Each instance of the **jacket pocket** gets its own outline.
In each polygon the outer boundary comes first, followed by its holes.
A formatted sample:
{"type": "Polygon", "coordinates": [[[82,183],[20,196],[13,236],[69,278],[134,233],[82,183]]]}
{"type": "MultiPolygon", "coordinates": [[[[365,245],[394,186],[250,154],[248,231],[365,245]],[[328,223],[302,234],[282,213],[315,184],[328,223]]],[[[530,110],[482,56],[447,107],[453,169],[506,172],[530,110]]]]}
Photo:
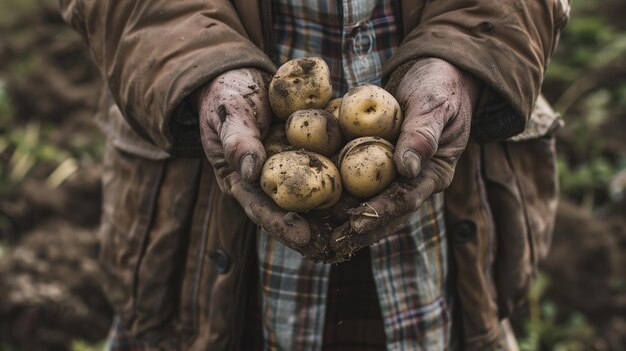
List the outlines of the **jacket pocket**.
{"type": "Polygon", "coordinates": [[[551,132],[543,137],[519,142],[508,142],[507,149],[513,170],[518,175],[518,183],[524,204],[525,215],[531,242],[533,267],[535,271],[539,262],[547,256],[550,247],[555,221],[559,194],[555,140],[555,133],[551,132]]]}
{"type": "Polygon", "coordinates": [[[187,254],[179,310],[180,330],[187,334],[180,349],[191,350],[240,350],[241,346],[246,318],[250,306],[246,303],[257,297],[255,252],[256,226],[247,217],[244,211],[236,201],[219,190],[212,167],[205,160],[202,167],[201,178],[198,189],[198,199],[193,210],[193,216],[190,232],[189,250],[187,254]]]}
{"type": "Polygon", "coordinates": [[[190,210],[195,200],[195,192],[200,162],[196,160],[150,160],[121,151],[110,144],[105,155],[103,181],[104,204],[102,222],[100,230],[101,248],[101,262],[106,273],[104,289],[114,309],[127,329],[134,335],[146,334],[171,320],[177,306],[183,259],[188,239],[186,235],[190,210]]]}

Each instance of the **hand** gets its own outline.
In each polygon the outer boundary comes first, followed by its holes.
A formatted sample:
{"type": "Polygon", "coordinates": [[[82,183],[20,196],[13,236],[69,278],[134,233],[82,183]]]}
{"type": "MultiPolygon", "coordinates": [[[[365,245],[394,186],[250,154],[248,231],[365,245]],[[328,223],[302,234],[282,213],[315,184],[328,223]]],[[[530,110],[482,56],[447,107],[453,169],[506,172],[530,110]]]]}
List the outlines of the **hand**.
{"type": "Polygon", "coordinates": [[[277,239],[296,251],[303,252],[307,250],[311,235],[307,221],[294,212],[287,212],[277,206],[257,185],[266,156],[262,141],[269,128],[271,120],[271,114],[268,101],[267,87],[270,77],[257,69],[235,69],[227,72],[217,77],[194,93],[193,98],[198,109],[202,144],[206,155],[214,169],[218,183],[223,192],[232,196],[238,201],[252,221],[266,230],[277,239]]]}
{"type": "Polygon", "coordinates": [[[383,192],[360,206],[349,210],[349,225],[345,224],[335,230],[330,244],[333,251],[345,252],[373,243],[385,236],[400,229],[408,216],[419,208],[423,201],[434,193],[442,191],[449,186],[453,178],[456,163],[467,144],[469,137],[472,113],[481,88],[478,80],[445,61],[434,58],[420,59],[408,70],[397,87],[396,96],[405,114],[405,118],[394,154],[394,160],[401,177],[383,192]]]}

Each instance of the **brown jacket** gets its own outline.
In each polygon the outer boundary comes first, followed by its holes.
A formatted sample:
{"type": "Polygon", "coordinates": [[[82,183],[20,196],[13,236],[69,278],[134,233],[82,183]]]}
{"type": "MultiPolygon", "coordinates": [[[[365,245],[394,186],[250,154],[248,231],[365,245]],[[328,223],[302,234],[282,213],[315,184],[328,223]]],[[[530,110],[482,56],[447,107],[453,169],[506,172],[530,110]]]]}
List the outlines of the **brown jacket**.
{"type": "MultiPolygon", "coordinates": [[[[273,74],[275,67],[269,56],[273,40],[271,31],[271,1],[218,0],[146,1],[60,0],[64,18],[83,34],[106,83],[99,120],[109,137],[104,179],[105,205],[102,229],[102,259],[109,276],[105,285],[113,305],[127,326],[135,333],[175,349],[231,349],[240,346],[242,328],[237,323],[244,312],[247,290],[246,268],[250,263],[255,228],[236,204],[218,191],[209,167],[200,159],[181,159],[172,156],[202,156],[197,125],[181,124],[172,116],[189,113],[185,101],[190,92],[226,70],[253,66],[273,74]]],[[[546,146],[550,139],[537,139],[530,136],[523,140],[471,145],[460,163],[454,183],[447,194],[449,223],[454,245],[466,349],[487,349],[494,343],[498,318],[506,315],[524,293],[538,257],[536,238],[549,231],[555,184],[549,167],[535,167],[534,162],[550,161],[544,151],[529,153],[526,148],[546,146]],[[511,286],[509,276],[520,277],[511,286]]],[[[401,0],[402,27],[405,39],[384,68],[385,78],[405,62],[422,57],[440,57],[470,72],[486,83],[481,106],[473,119],[472,134],[475,141],[503,140],[524,131],[538,96],[545,69],[557,43],[560,30],[566,21],[569,7],[565,0],[522,1],[476,0],[441,1],[401,0]]]]}

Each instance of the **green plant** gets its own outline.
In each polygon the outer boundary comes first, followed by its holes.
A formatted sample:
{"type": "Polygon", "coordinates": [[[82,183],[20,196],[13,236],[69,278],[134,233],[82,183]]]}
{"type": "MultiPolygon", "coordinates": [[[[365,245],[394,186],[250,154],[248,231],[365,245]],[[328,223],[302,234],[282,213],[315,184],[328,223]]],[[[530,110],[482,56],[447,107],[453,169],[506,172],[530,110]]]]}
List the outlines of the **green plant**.
{"type": "Polygon", "coordinates": [[[8,127],[14,112],[14,108],[9,98],[5,83],[0,79],[0,131],[8,127]]]}
{"type": "MultiPolygon", "coordinates": [[[[11,147],[12,151],[7,169],[0,170],[0,176],[4,181],[4,185],[13,186],[22,182],[35,165],[42,162],[49,161],[61,165],[67,162],[68,159],[72,159],[72,155],[68,152],[59,148],[50,142],[47,142],[41,132],[41,124],[38,122],[29,122],[22,128],[15,128],[9,131],[5,136],[0,136],[0,152],[3,145],[5,150],[11,147]]],[[[59,180],[55,180],[54,184],[60,184],[59,180]]]]}
{"type": "Polygon", "coordinates": [[[591,340],[595,332],[581,313],[577,312],[570,312],[565,316],[561,316],[555,304],[551,301],[545,298],[546,291],[549,286],[549,279],[545,274],[540,274],[529,295],[529,317],[524,326],[525,335],[518,342],[521,351],[541,351],[545,350],[556,351],[592,351],[591,340]]]}
{"type": "Polygon", "coordinates": [[[91,343],[87,341],[83,340],[72,340],[70,348],[73,351],[99,351],[104,349],[106,341],[102,341],[95,343],[91,343]]]}
{"type": "Polygon", "coordinates": [[[59,146],[51,140],[50,135],[55,126],[35,120],[30,121],[24,124],[19,123],[15,110],[11,102],[9,92],[4,83],[0,79],[0,156],[4,156],[0,160],[0,193],[11,189],[19,184],[31,174],[32,170],[45,163],[52,171],[47,172],[46,184],[52,188],[57,187],[83,165],[90,165],[98,161],[103,153],[104,140],[97,132],[72,135],[68,141],[69,146],[64,148],[59,146]]]}
{"type": "Polygon", "coordinates": [[[562,192],[566,197],[581,202],[585,207],[592,209],[602,205],[610,198],[608,194],[608,184],[621,168],[613,151],[607,152],[607,143],[605,129],[608,122],[623,117],[626,113],[626,84],[620,83],[619,74],[626,76],[626,69],[623,65],[626,55],[626,31],[617,23],[609,21],[600,4],[594,1],[582,0],[574,4],[570,20],[562,36],[559,48],[546,75],[547,84],[558,82],[563,89],[555,103],[555,108],[564,116],[568,137],[561,140],[569,150],[569,154],[561,154],[558,165],[562,192]]]}

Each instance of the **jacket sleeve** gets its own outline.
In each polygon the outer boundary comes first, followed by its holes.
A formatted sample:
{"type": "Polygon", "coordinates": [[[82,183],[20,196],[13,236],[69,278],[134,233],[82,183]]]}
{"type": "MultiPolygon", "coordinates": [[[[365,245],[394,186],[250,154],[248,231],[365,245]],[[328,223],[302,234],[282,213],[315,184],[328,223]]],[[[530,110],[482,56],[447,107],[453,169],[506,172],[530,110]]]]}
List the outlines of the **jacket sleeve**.
{"type": "Polygon", "coordinates": [[[251,66],[274,74],[275,66],[265,54],[250,41],[236,11],[229,0],[196,0],[180,1],[158,0],[143,1],[139,0],[60,0],[63,18],[79,31],[87,42],[112,95],[127,121],[142,136],[171,154],[195,154],[186,150],[199,144],[199,133],[197,126],[189,132],[189,126],[172,127],[170,121],[174,113],[181,114],[179,107],[185,105],[184,100],[193,90],[227,70],[251,66]]]}
{"type": "Polygon", "coordinates": [[[558,41],[559,35],[569,16],[569,0],[479,0],[437,1],[425,1],[418,25],[406,34],[403,42],[384,68],[384,76],[388,76],[404,63],[423,57],[436,57],[447,61],[471,73],[484,83],[485,87],[473,119],[472,135],[475,140],[483,142],[507,138],[523,131],[539,94],[546,67],[558,41]]]}

